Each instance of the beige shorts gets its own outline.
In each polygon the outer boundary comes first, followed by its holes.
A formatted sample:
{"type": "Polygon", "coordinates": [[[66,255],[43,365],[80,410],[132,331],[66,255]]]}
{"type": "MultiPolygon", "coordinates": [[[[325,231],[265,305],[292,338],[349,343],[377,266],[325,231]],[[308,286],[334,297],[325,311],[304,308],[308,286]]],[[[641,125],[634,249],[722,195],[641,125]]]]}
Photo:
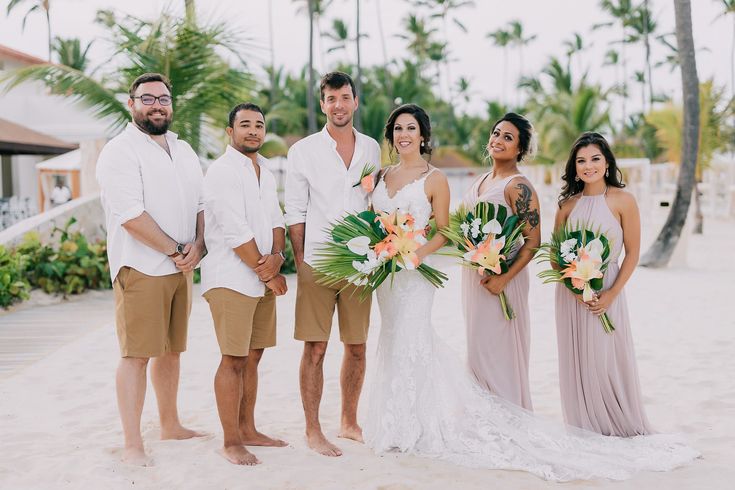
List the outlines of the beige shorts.
{"type": "Polygon", "coordinates": [[[247,356],[250,349],[260,349],[276,346],[276,299],[272,291],[268,289],[264,297],[251,297],[227,288],[213,288],[204,293],[204,297],[209,304],[214,323],[217,339],[222,355],[242,357],[247,356]]]}
{"type": "Polygon", "coordinates": [[[157,357],[169,352],[179,353],[186,350],[188,322],[192,303],[192,273],[180,272],[163,276],[149,276],[125,265],[120,270],[113,284],[116,313],[116,327],[121,356],[142,358],[157,357]]]}
{"type": "Polygon", "coordinates": [[[360,288],[350,285],[340,293],[340,289],[345,286],[343,282],[332,286],[317,284],[318,277],[311,266],[303,262],[297,269],[298,278],[295,317],[295,339],[305,341],[329,341],[335,306],[337,307],[341,342],[348,344],[364,344],[367,340],[371,302],[371,295],[361,302],[359,298],[360,288]]]}

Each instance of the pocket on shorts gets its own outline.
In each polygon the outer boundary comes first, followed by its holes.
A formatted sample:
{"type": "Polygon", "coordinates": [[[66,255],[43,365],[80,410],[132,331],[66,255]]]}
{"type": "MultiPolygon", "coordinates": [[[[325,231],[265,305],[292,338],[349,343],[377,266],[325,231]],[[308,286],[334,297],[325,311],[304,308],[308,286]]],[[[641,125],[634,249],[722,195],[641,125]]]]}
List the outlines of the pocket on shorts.
{"type": "Polygon", "coordinates": [[[124,291],[126,287],[130,273],[131,269],[129,266],[123,266],[119,270],[115,280],[118,284],[119,288],[124,291]]]}

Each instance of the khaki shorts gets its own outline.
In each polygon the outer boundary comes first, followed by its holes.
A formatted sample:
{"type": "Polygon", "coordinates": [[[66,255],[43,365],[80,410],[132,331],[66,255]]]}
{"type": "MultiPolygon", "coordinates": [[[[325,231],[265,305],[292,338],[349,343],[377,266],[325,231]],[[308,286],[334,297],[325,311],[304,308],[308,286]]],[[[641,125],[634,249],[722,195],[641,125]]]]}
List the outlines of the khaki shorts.
{"type": "Polygon", "coordinates": [[[192,303],[192,273],[180,272],[163,276],[149,276],[125,265],[120,270],[113,284],[116,314],[116,327],[121,356],[143,358],[156,357],[171,352],[178,353],[186,351],[188,322],[192,303]]]}
{"type": "Polygon", "coordinates": [[[308,264],[303,262],[298,268],[297,292],[295,316],[295,339],[305,341],[329,341],[335,306],[337,307],[341,342],[348,344],[364,344],[367,340],[371,302],[371,296],[361,302],[359,298],[360,289],[351,285],[339,293],[344,283],[331,286],[317,284],[318,276],[308,264]]]}
{"type": "Polygon", "coordinates": [[[247,356],[250,349],[261,349],[276,346],[276,299],[272,291],[268,289],[264,297],[251,297],[227,288],[213,288],[203,294],[209,305],[214,322],[216,335],[222,355],[242,357],[247,356]]]}

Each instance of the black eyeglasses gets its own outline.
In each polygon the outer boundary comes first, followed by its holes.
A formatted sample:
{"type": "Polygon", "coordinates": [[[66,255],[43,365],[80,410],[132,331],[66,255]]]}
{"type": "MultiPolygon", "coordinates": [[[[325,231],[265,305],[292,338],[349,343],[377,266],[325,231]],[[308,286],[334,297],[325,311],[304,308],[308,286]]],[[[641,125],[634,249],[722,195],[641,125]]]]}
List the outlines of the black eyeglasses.
{"type": "Polygon", "coordinates": [[[166,95],[156,96],[148,94],[144,94],[140,96],[134,96],[130,98],[135,99],[140,99],[143,105],[153,105],[157,99],[161,106],[166,106],[171,105],[172,101],[172,97],[170,95],[166,95]]]}

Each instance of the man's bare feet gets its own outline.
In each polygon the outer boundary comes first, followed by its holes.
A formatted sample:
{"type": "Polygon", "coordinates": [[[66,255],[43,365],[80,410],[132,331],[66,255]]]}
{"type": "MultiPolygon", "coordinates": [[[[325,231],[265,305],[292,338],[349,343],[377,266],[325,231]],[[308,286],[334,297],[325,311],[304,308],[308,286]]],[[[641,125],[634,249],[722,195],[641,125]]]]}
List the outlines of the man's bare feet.
{"type": "Polygon", "coordinates": [[[362,429],[357,425],[352,426],[343,426],[339,432],[338,437],[343,438],[350,439],[364,444],[363,434],[362,436],[362,429]]]}
{"type": "Polygon", "coordinates": [[[256,456],[251,453],[244,447],[239,445],[237,446],[230,446],[222,448],[222,455],[230,462],[237,465],[255,465],[260,463],[256,456]]]}
{"type": "Polygon", "coordinates": [[[333,457],[337,457],[342,455],[342,451],[336,446],[328,441],[324,435],[320,432],[309,434],[306,435],[307,443],[308,447],[322,455],[333,457]]]}
{"type": "Polygon", "coordinates": [[[279,447],[284,447],[288,445],[287,442],[279,439],[275,439],[261,433],[257,431],[240,431],[240,438],[244,446],[256,446],[279,447]]]}
{"type": "Polygon", "coordinates": [[[166,429],[162,428],[161,431],[161,440],[181,440],[204,436],[207,434],[188,429],[180,425],[176,427],[166,429]]]}
{"type": "Polygon", "coordinates": [[[137,466],[153,466],[152,459],[146,455],[143,448],[135,447],[127,447],[123,449],[123,453],[121,459],[123,463],[132,465],[137,466]]]}

